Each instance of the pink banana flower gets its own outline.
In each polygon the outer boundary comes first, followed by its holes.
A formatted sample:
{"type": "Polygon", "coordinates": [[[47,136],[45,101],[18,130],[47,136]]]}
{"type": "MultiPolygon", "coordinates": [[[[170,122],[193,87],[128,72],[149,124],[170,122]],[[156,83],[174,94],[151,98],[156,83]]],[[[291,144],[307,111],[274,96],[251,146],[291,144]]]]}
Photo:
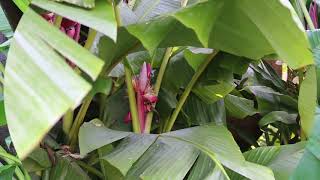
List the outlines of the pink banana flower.
{"type": "MultiPolygon", "coordinates": [[[[140,123],[141,132],[144,132],[146,121],[146,116],[148,112],[152,111],[155,104],[158,100],[158,99],[153,90],[153,88],[151,84],[151,71],[152,73],[151,65],[144,62],[144,63],[141,68],[139,76],[135,76],[132,81],[133,85],[136,95],[136,101],[138,112],[138,116],[140,123]]],[[[131,120],[131,113],[129,112],[127,116],[125,118],[125,123],[129,123],[131,120]]]]}
{"type": "Polygon", "coordinates": [[[316,29],[318,28],[318,6],[316,2],[314,1],[313,0],[310,4],[309,13],[312,21],[316,29]]]}
{"type": "MultiPolygon", "coordinates": [[[[61,23],[60,30],[63,32],[68,36],[73,39],[77,42],[78,42],[80,38],[80,34],[81,24],[71,20],[64,18],[63,18],[61,23]]],[[[46,14],[42,14],[42,17],[48,21],[49,23],[53,24],[55,20],[56,17],[54,13],[44,13],[46,14]]],[[[68,64],[73,68],[77,67],[71,62],[72,61],[67,60],[68,64]]]]}
{"type": "MultiPolygon", "coordinates": [[[[71,38],[78,42],[80,37],[80,32],[81,24],[78,23],[74,21],[64,18],[63,18],[61,23],[60,30],[66,34],[71,38]]],[[[47,14],[42,14],[42,17],[48,21],[49,23],[53,24],[55,20],[56,17],[54,13],[45,13],[47,14]]]]}

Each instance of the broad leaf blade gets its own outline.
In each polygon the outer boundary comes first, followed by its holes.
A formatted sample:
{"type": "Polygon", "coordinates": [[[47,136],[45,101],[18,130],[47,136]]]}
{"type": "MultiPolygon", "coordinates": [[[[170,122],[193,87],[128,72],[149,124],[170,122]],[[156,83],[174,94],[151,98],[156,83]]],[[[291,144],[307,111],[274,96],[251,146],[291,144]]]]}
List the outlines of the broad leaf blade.
{"type": "Polygon", "coordinates": [[[84,156],[84,155],[103,146],[111,143],[124,138],[130,135],[132,133],[126,132],[116,131],[109,129],[105,127],[104,126],[102,122],[96,119],[97,120],[93,120],[89,123],[84,123],[81,127],[79,131],[79,142],[80,154],[84,156]],[[96,139],[100,139],[97,142],[96,139]]]}
{"type": "Polygon", "coordinates": [[[243,157],[239,148],[235,142],[230,132],[223,126],[210,125],[202,126],[166,133],[161,136],[167,137],[166,136],[179,139],[180,140],[185,141],[193,145],[201,150],[212,158],[217,162],[215,158],[219,160],[221,164],[238,173],[242,175],[251,179],[254,179],[259,177],[265,179],[274,179],[273,174],[271,170],[265,167],[245,161],[244,157],[243,157]]]}
{"type": "Polygon", "coordinates": [[[226,116],[225,105],[223,100],[216,102],[212,104],[208,104],[202,101],[198,97],[193,94],[190,94],[184,106],[183,107],[184,112],[188,117],[190,119],[191,125],[203,125],[207,124],[211,122],[215,122],[217,125],[221,125],[226,124],[226,116]]]}
{"type": "Polygon", "coordinates": [[[253,4],[250,0],[238,1],[229,0],[221,2],[224,5],[216,5],[217,1],[212,0],[199,3],[188,7],[175,13],[166,16],[162,16],[150,22],[137,24],[127,26],[128,31],[139,39],[145,47],[151,52],[158,47],[179,46],[193,46],[197,47],[201,46],[221,50],[239,56],[243,56],[252,59],[258,59],[268,55],[276,53],[284,61],[293,68],[298,68],[309,64],[313,64],[312,54],[309,50],[309,45],[301,23],[297,21],[298,17],[291,6],[287,1],[282,1],[274,0],[270,2],[265,0],[253,4]],[[208,9],[210,9],[214,16],[208,16],[208,9]],[[195,17],[201,17],[201,25],[199,26],[198,18],[195,17]]]}
{"type": "Polygon", "coordinates": [[[290,114],[284,111],[274,111],[269,113],[264,116],[263,117],[259,122],[259,126],[262,127],[275,122],[281,122],[287,124],[294,124],[298,122],[296,120],[298,115],[296,114],[290,114]]]}
{"type": "MultiPolygon", "coordinates": [[[[266,166],[272,169],[274,173],[276,179],[289,179],[290,176],[294,171],[298,164],[298,163],[302,156],[304,151],[305,144],[306,143],[302,142],[297,144],[289,145],[277,146],[261,147],[254,149],[244,153],[244,157],[245,157],[247,161],[255,163],[266,166]]],[[[232,179],[244,179],[244,177],[242,177],[233,173],[231,175],[232,179]]]]}
{"type": "Polygon", "coordinates": [[[160,137],[145,153],[133,167],[128,173],[127,179],[144,179],[148,180],[159,179],[171,179],[175,180],[182,179],[187,173],[195,161],[199,153],[200,152],[191,145],[185,143],[178,140],[160,137]]]}
{"type": "Polygon", "coordinates": [[[299,112],[301,119],[301,127],[306,136],[310,136],[313,128],[315,124],[315,120],[314,117],[316,109],[317,103],[317,86],[315,83],[317,78],[316,75],[315,67],[314,66],[310,66],[307,70],[306,76],[304,80],[302,82],[300,86],[299,98],[298,102],[299,108],[299,112]]]}
{"type": "Polygon", "coordinates": [[[38,15],[33,10],[29,9],[24,15],[15,33],[8,56],[8,60],[6,65],[4,90],[6,117],[9,119],[8,125],[13,142],[20,158],[24,158],[41,139],[68,109],[73,108],[80,104],[81,100],[90,91],[90,84],[73,71],[62,56],[68,57],[72,62],[80,67],[86,73],[95,79],[102,68],[103,62],[91,54],[71,39],[45,21],[38,15]]]}
{"type": "Polygon", "coordinates": [[[56,2],[52,1],[44,0],[32,0],[32,4],[44,9],[58,14],[59,15],[80,23],[96,30],[104,34],[109,37],[116,42],[117,34],[117,25],[114,14],[112,5],[108,1],[102,0],[97,0],[96,7],[91,10],[87,10],[80,7],[71,6],[56,2]]]}
{"type": "Polygon", "coordinates": [[[281,58],[284,61],[289,64],[292,68],[296,68],[301,67],[308,64],[313,64],[313,60],[312,55],[308,49],[309,45],[305,33],[304,28],[301,23],[296,13],[291,5],[289,1],[267,0],[262,0],[256,4],[249,0],[243,1],[237,1],[237,4],[239,7],[249,18],[257,27],[276,52],[281,58]],[[278,24],[279,29],[275,30],[274,28],[275,22],[283,25],[278,24]],[[284,21],[286,23],[282,24],[284,21]]]}
{"type": "Polygon", "coordinates": [[[105,157],[101,157],[102,159],[108,161],[111,165],[115,167],[121,172],[123,176],[127,176],[126,175],[129,170],[133,165],[143,154],[152,144],[156,139],[158,135],[139,135],[133,134],[135,135],[131,135],[126,138],[118,145],[116,149],[106,156],[105,157]]]}
{"type": "Polygon", "coordinates": [[[56,157],[57,162],[55,166],[54,165],[50,171],[50,179],[69,179],[86,180],[90,180],[90,178],[86,173],[85,171],[81,169],[79,165],[70,158],[68,157],[63,157],[59,155],[57,155],[57,159],[56,157]]]}
{"type": "Polygon", "coordinates": [[[230,116],[241,119],[245,118],[245,117],[253,115],[257,113],[257,111],[254,107],[254,102],[248,99],[247,99],[229,94],[224,98],[226,108],[230,116]]]}
{"type": "Polygon", "coordinates": [[[203,153],[201,153],[198,158],[195,164],[188,177],[188,180],[200,180],[198,179],[205,180],[222,180],[226,179],[221,171],[215,164],[210,157],[203,153]]]}
{"type": "Polygon", "coordinates": [[[299,164],[292,177],[292,179],[300,179],[304,178],[307,173],[311,179],[315,179],[320,176],[319,175],[320,165],[320,150],[319,152],[320,146],[320,130],[319,132],[320,126],[320,110],[318,106],[317,107],[316,113],[314,117],[314,121],[315,123],[311,134],[307,143],[305,151],[299,163],[299,164]]]}
{"type": "Polygon", "coordinates": [[[95,5],[95,0],[54,0],[60,2],[65,2],[76,5],[81,6],[87,8],[93,8],[95,5]]]}

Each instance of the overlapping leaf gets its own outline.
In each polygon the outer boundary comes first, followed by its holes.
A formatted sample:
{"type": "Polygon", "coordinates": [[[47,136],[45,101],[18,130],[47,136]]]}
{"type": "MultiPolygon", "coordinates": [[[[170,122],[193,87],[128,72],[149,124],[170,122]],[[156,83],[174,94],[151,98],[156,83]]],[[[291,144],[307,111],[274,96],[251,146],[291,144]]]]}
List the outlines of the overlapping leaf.
{"type": "Polygon", "coordinates": [[[266,55],[274,53],[278,54],[280,58],[294,68],[298,68],[305,65],[313,63],[312,55],[308,49],[309,47],[303,28],[300,22],[296,21],[298,17],[288,1],[282,1],[276,0],[268,1],[264,0],[253,4],[250,0],[239,1],[228,0],[224,1],[211,0],[199,3],[179,11],[168,16],[164,16],[149,22],[127,26],[128,31],[138,38],[149,51],[153,51],[156,47],[189,45],[190,46],[203,46],[221,50],[235,55],[248,57],[252,59],[258,59],[266,55]],[[199,16],[201,20],[199,25],[199,16]]]}
{"type": "Polygon", "coordinates": [[[320,150],[319,152],[320,144],[320,135],[319,131],[320,127],[320,110],[317,106],[316,111],[314,118],[314,125],[309,138],[308,142],[307,142],[305,151],[302,157],[296,170],[292,176],[292,179],[300,179],[305,178],[305,175],[308,174],[308,178],[312,179],[316,179],[320,174],[319,172],[320,168],[320,150]]]}
{"type": "Polygon", "coordinates": [[[215,164],[210,157],[203,153],[201,153],[198,158],[194,166],[190,172],[190,175],[188,176],[188,180],[197,180],[201,179],[206,180],[213,179],[218,180],[222,180],[226,179],[226,178],[221,171],[215,164]]]}
{"type": "Polygon", "coordinates": [[[223,100],[218,101],[212,104],[208,104],[204,102],[199,98],[193,94],[190,94],[183,108],[184,112],[188,119],[190,119],[190,124],[193,125],[203,125],[207,124],[211,122],[214,122],[219,125],[226,124],[226,113],[225,104],[223,100]]]}
{"type": "Polygon", "coordinates": [[[137,179],[141,178],[146,179],[182,179],[190,169],[201,151],[211,158],[215,163],[218,169],[227,179],[223,165],[249,178],[263,177],[265,179],[274,179],[271,171],[267,168],[246,162],[240,151],[228,130],[223,126],[217,126],[213,124],[175,131],[158,135],[141,135],[125,132],[113,131],[104,127],[102,123],[97,120],[93,120],[92,122],[86,123],[80,128],[79,136],[80,152],[83,155],[94,150],[121,139],[125,138],[116,149],[106,156],[102,158],[108,162],[112,166],[118,170],[118,177],[120,171],[120,176],[126,179],[137,179]],[[101,141],[96,141],[93,146],[89,144],[98,137],[100,137],[101,141]]]}
{"type": "Polygon", "coordinates": [[[142,0],[134,2],[134,4],[130,1],[129,0],[129,4],[123,3],[125,2],[120,2],[120,11],[123,25],[125,25],[134,24],[134,23],[147,21],[161,15],[173,12],[180,8],[181,8],[181,1],[179,0],[155,0],[157,1],[151,0],[142,0]]]}
{"type": "MultiPolygon", "coordinates": [[[[91,10],[85,9],[78,7],[52,1],[44,0],[32,0],[32,4],[49,11],[55,13],[59,15],[80,23],[96,30],[104,34],[109,37],[114,41],[116,41],[117,35],[117,26],[112,5],[108,1],[102,0],[96,0],[96,7],[91,10]]],[[[83,0],[86,1],[93,1],[91,0],[83,0]]]]}
{"type": "Polygon", "coordinates": [[[274,111],[267,114],[259,121],[259,125],[260,127],[265,126],[267,125],[279,121],[277,122],[282,122],[286,124],[293,124],[298,122],[296,120],[298,115],[296,114],[290,114],[284,111],[274,111]]]}
{"type": "Polygon", "coordinates": [[[245,118],[245,117],[253,115],[257,113],[257,111],[254,107],[254,102],[250,100],[240,97],[229,94],[225,98],[225,105],[228,112],[230,116],[241,119],[245,118]]]}
{"type": "Polygon", "coordinates": [[[258,104],[258,111],[263,114],[268,113],[272,111],[286,111],[290,113],[296,113],[298,109],[298,104],[297,100],[292,97],[288,95],[282,94],[273,90],[272,88],[264,86],[248,86],[244,88],[256,96],[258,104]]]}
{"type": "MultiPolygon", "coordinates": [[[[247,161],[263,165],[268,167],[272,169],[274,173],[276,179],[289,179],[292,174],[297,166],[303,154],[305,145],[305,142],[303,142],[292,145],[277,146],[263,147],[257,148],[244,153],[244,156],[247,161]]],[[[229,174],[231,175],[232,179],[238,180],[236,179],[246,179],[242,177],[233,173],[229,174]]]]}
{"type": "Polygon", "coordinates": [[[90,84],[74,72],[62,56],[66,57],[94,80],[96,79],[103,66],[103,61],[93,55],[57,29],[48,23],[33,11],[29,8],[25,13],[15,33],[8,56],[8,60],[6,65],[4,90],[6,117],[9,119],[8,125],[13,142],[20,158],[24,158],[66,111],[79,105],[83,97],[87,94],[90,89],[90,84]]]}
{"type": "Polygon", "coordinates": [[[80,168],[79,165],[70,158],[68,157],[62,157],[61,155],[57,155],[56,158],[56,165],[52,167],[52,168],[50,171],[50,179],[71,179],[86,180],[90,180],[90,178],[85,171],[80,168]]]}

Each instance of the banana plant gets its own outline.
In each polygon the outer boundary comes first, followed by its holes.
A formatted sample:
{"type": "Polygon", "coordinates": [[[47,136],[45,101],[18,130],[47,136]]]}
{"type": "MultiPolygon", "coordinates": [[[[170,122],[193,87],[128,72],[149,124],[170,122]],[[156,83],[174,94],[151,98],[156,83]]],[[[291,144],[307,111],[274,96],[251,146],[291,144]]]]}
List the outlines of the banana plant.
{"type": "MultiPolygon", "coordinates": [[[[128,179],[287,179],[293,173],[304,153],[308,153],[304,142],[293,145],[254,148],[243,154],[240,149],[241,144],[236,137],[242,134],[230,128],[230,117],[241,121],[254,116],[264,116],[259,122],[261,127],[287,122],[292,123],[299,115],[304,139],[315,137],[310,129],[314,124],[316,88],[312,83],[316,77],[313,54],[303,25],[297,13],[288,0],[262,0],[255,2],[248,0],[192,0],[142,0],[138,1],[72,0],[33,0],[20,6],[24,13],[12,39],[4,74],[4,101],[7,123],[12,141],[18,156],[24,165],[35,177],[40,170],[43,179],[71,179],[75,178],[128,179]],[[292,98],[292,94],[286,94],[284,82],[274,77],[274,72],[264,69],[260,62],[275,56],[293,69],[307,69],[306,74],[301,73],[300,96],[292,98]],[[73,39],[73,29],[69,29],[62,23],[65,18],[80,25],[78,42],[73,39]],[[249,71],[254,71],[266,84],[244,84],[249,71]],[[284,160],[295,159],[291,164],[284,160]],[[48,13],[53,15],[46,19],[48,13]]],[[[233,126],[237,131],[242,127],[233,126]]]]}

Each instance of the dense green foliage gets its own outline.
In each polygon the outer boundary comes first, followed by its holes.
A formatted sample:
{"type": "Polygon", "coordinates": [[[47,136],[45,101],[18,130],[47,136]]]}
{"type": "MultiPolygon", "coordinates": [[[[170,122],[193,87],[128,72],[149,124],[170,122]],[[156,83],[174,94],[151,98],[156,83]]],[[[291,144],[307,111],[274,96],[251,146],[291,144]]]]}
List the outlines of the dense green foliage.
{"type": "MultiPolygon", "coordinates": [[[[5,66],[0,69],[4,77],[3,83],[4,111],[0,102],[0,120],[6,119],[10,135],[17,157],[0,149],[0,157],[7,163],[0,167],[0,177],[28,179],[225,179],[314,179],[318,177],[320,164],[319,153],[319,110],[318,106],[319,90],[320,33],[317,29],[317,1],[305,4],[303,0],[261,0],[257,1],[243,0],[141,0],[117,1],[95,0],[13,0],[24,13],[10,42],[10,48],[5,66]]],[[[0,28],[10,39],[11,35],[7,23],[0,28]]],[[[0,13],[0,20],[5,19],[0,13]]],[[[7,145],[10,151],[10,141],[7,145]]]]}

